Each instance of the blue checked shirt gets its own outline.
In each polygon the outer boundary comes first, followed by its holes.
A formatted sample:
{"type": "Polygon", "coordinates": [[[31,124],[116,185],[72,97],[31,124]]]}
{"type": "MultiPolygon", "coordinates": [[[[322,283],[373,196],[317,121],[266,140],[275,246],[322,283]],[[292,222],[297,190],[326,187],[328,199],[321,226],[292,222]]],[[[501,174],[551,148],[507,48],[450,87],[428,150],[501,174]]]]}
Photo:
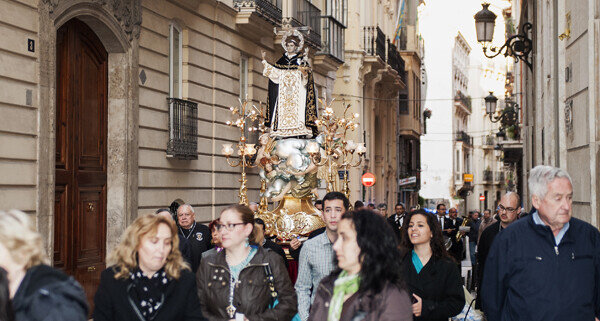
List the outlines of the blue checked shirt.
{"type": "Polygon", "coordinates": [[[323,278],[331,273],[335,267],[334,264],[334,253],[332,248],[332,244],[328,238],[326,231],[319,235],[306,241],[302,247],[299,258],[298,276],[295,286],[298,298],[298,312],[302,321],[308,320],[310,306],[314,300],[318,285],[323,278]]]}

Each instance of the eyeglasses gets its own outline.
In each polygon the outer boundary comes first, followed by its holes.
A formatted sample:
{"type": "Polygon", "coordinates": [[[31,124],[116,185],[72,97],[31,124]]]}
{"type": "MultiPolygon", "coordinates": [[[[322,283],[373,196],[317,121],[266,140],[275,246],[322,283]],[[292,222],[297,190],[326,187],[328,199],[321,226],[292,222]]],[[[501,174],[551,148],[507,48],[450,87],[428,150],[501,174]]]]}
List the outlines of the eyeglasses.
{"type": "Polygon", "coordinates": [[[499,205],[498,208],[499,211],[501,211],[512,212],[510,213],[517,211],[517,208],[507,208],[501,205],[499,205]]]}
{"type": "Polygon", "coordinates": [[[221,230],[221,229],[225,228],[229,231],[232,231],[236,226],[241,225],[245,225],[245,223],[230,223],[228,224],[217,224],[216,226],[217,230],[221,230]]]}

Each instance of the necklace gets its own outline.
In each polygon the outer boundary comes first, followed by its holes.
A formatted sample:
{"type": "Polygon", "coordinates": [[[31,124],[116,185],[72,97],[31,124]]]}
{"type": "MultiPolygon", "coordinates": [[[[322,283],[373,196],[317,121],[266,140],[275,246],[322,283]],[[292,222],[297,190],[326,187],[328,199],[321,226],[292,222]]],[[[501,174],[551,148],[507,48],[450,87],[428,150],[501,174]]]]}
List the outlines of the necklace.
{"type": "Polygon", "coordinates": [[[184,231],[183,230],[181,226],[179,226],[179,229],[181,233],[184,238],[189,239],[189,238],[191,235],[196,225],[196,222],[194,221],[190,229],[190,231],[188,235],[186,236],[184,231]]]}
{"type": "Polygon", "coordinates": [[[233,304],[234,290],[236,281],[233,275],[233,273],[230,273],[229,297],[229,305],[226,307],[226,311],[230,319],[234,318],[236,311],[236,309],[233,304]]]}
{"type": "MultiPolygon", "coordinates": [[[[238,283],[239,275],[244,268],[248,265],[249,261],[253,258],[256,251],[255,247],[251,247],[249,252],[245,259],[240,263],[236,265],[232,265],[228,264],[230,272],[229,297],[229,304],[226,308],[226,311],[229,317],[230,318],[234,318],[237,309],[233,304],[234,293],[236,284],[238,283]]],[[[227,252],[225,252],[226,260],[228,257],[227,252]]]]}

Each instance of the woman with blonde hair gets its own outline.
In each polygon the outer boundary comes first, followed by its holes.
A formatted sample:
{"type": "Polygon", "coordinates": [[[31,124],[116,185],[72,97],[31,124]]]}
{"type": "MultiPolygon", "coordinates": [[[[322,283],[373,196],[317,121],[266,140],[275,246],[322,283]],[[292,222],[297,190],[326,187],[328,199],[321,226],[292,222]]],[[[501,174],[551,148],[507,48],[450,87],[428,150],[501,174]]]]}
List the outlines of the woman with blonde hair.
{"type": "Polygon", "coordinates": [[[27,214],[14,210],[6,212],[0,211],[0,267],[7,271],[9,294],[12,301],[15,319],[32,321],[41,320],[67,320],[87,320],[87,314],[88,308],[84,291],[74,279],[47,265],[43,249],[42,238],[33,228],[27,214]]]}
{"type": "Polygon", "coordinates": [[[120,243],[110,255],[109,261],[114,264],[102,272],[99,288],[96,293],[94,301],[95,306],[93,317],[94,321],[123,320],[151,320],[155,321],[204,320],[200,308],[195,288],[194,277],[178,249],[179,241],[175,224],[173,220],[159,215],[145,215],[137,218],[126,230],[120,243]]]}
{"type": "Polygon", "coordinates": [[[243,205],[235,205],[222,210],[220,217],[220,222],[217,226],[220,233],[223,250],[219,252],[212,252],[203,258],[197,273],[198,294],[201,304],[203,313],[211,320],[291,320],[297,311],[297,298],[282,258],[274,252],[256,245],[254,233],[254,214],[251,209],[243,205]]]}

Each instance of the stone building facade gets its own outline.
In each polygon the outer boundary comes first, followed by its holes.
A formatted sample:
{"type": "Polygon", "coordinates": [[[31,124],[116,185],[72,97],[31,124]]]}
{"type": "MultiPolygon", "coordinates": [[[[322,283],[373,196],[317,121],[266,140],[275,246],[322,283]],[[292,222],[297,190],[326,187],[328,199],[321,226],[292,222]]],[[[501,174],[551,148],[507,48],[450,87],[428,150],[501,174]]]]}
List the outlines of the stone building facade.
{"type": "MultiPolygon", "coordinates": [[[[225,124],[231,117],[229,107],[239,105],[238,99],[246,97],[256,105],[267,100],[267,79],[262,76],[261,50],[266,50],[269,62],[282,56],[281,35],[273,33],[285,20],[304,29],[319,98],[331,97],[337,70],[344,60],[337,56],[343,51],[344,25],[341,21],[345,2],[336,0],[308,1],[275,0],[271,1],[109,0],[0,0],[1,49],[0,70],[0,114],[0,209],[16,208],[31,214],[42,236],[52,263],[79,279],[91,299],[109,252],[119,240],[127,225],[140,214],[150,213],[175,201],[190,203],[196,208],[196,219],[205,222],[215,219],[223,207],[237,202],[240,169],[229,166],[221,153],[221,144],[238,142],[239,132],[225,124]],[[176,141],[180,133],[191,140],[176,141]]],[[[251,171],[249,197],[251,201],[258,201],[259,184],[257,172],[251,171]]]]}
{"type": "Polygon", "coordinates": [[[523,171],[522,184],[525,208],[529,210],[531,206],[531,196],[527,187],[527,177],[530,170],[536,165],[545,164],[556,166],[566,169],[573,179],[573,215],[598,226],[598,222],[600,187],[598,177],[600,160],[598,145],[600,141],[599,112],[600,74],[598,24],[600,17],[600,2],[595,0],[583,1],[564,1],[541,2],[528,0],[521,0],[512,2],[514,24],[518,31],[524,23],[531,22],[534,28],[527,34],[533,42],[532,69],[520,62],[515,65],[515,94],[519,99],[518,103],[522,106],[523,171]]]}
{"type": "Polygon", "coordinates": [[[413,176],[415,179],[419,172],[419,142],[421,133],[422,113],[420,101],[421,71],[421,43],[417,38],[416,18],[419,1],[389,1],[348,1],[348,22],[346,35],[344,64],[337,72],[334,88],[335,107],[339,110],[343,104],[351,104],[351,112],[362,114],[361,126],[349,137],[355,141],[366,143],[367,151],[364,162],[360,166],[350,170],[351,192],[351,200],[361,200],[378,204],[385,203],[390,208],[404,197],[404,201],[415,205],[418,200],[418,183],[411,184],[412,190],[406,187],[403,194],[399,185],[399,179],[413,176]],[[395,45],[392,41],[396,30],[398,15],[404,2],[403,39],[395,45]],[[374,187],[363,187],[360,182],[361,175],[368,172],[373,173],[377,179],[374,187]]]}
{"type": "Polygon", "coordinates": [[[457,204],[463,211],[466,207],[466,200],[469,193],[473,188],[473,137],[469,133],[471,128],[472,102],[471,98],[468,94],[469,86],[469,75],[470,61],[469,56],[471,48],[459,30],[455,38],[454,46],[452,52],[452,94],[454,98],[452,116],[453,150],[452,154],[453,174],[452,184],[450,194],[456,200],[463,200],[457,204]]]}

